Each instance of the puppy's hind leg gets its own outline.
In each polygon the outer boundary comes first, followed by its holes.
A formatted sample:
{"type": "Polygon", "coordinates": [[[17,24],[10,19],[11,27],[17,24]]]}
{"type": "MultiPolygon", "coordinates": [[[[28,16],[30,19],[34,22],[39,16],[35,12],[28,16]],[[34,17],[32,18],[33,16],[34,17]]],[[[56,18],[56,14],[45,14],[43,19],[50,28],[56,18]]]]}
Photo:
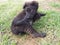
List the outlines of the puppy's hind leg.
{"type": "Polygon", "coordinates": [[[39,33],[35,30],[31,27],[33,26],[28,26],[26,30],[25,29],[26,33],[27,33],[33,37],[37,38],[38,37],[45,37],[47,35],[44,33],[39,33]]]}

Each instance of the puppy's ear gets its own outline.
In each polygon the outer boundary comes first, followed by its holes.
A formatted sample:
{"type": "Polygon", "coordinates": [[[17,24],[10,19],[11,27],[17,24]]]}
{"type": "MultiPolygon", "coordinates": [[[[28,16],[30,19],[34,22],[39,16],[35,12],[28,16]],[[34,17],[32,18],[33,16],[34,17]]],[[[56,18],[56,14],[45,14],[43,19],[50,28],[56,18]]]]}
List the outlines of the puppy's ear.
{"type": "Polygon", "coordinates": [[[38,10],[38,2],[37,1],[33,1],[32,0],[31,5],[36,7],[38,10]]]}
{"type": "Polygon", "coordinates": [[[29,4],[27,3],[29,2],[26,2],[23,7],[24,10],[27,6],[29,4]]]}

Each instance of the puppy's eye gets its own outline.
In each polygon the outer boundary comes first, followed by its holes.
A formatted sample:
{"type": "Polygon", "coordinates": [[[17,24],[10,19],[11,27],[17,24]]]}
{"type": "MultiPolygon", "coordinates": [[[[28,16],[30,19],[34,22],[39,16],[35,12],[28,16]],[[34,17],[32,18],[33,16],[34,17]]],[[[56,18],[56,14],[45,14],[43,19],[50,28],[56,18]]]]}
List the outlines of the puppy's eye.
{"type": "Polygon", "coordinates": [[[31,12],[31,9],[29,8],[27,8],[27,12],[31,12]]]}

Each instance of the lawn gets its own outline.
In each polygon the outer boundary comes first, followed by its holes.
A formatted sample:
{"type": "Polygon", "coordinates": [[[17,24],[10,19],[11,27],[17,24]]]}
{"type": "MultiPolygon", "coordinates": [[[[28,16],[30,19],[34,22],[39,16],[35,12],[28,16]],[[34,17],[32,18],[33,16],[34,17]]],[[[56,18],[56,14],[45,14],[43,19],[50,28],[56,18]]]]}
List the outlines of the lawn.
{"type": "Polygon", "coordinates": [[[34,23],[33,26],[38,32],[45,32],[47,34],[45,38],[32,38],[28,35],[25,34],[24,36],[20,35],[16,35],[12,34],[11,29],[10,30],[11,23],[14,17],[20,12],[21,12],[24,2],[23,0],[10,0],[2,1],[0,0],[0,45],[60,45],[60,2],[59,4],[60,1],[58,0],[54,1],[54,0],[53,1],[47,0],[49,1],[44,0],[42,1],[38,0],[39,4],[40,4],[39,7],[38,11],[44,13],[46,13],[46,15],[34,23]],[[45,3],[42,2],[46,1],[45,2],[45,3]]]}

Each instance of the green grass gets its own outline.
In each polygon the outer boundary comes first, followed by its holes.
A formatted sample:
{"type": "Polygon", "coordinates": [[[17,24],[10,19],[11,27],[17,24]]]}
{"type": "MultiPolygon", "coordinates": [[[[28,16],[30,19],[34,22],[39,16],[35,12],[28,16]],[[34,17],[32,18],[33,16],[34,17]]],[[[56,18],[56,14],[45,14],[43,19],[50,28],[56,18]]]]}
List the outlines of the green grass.
{"type": "MultiPolygon", "coordinates": [[[[43,12],[47,14],[44,17],[41,17],[42,18],[35,22],[33,26],[38,32],[42,31],[42,32],[46,32],[47,36],[45,38],[30,39],[30,37],[28,35],[24,35],[24,36],[19,35],[17,36],[11,33],[11,29],[10,30],[11,22],[15,16],[17,15],[17,13],[22,10],[22,4],[20,2],[23,2],[21,1],[19,2],[19,0],[17,1],[18,3],[17,3],[11,0],[12,1],[4,2],[4,3],[0,3],[0,45],[18,45],[19,44],[19,45],[23,45],[26,44],[26,43],[28,44],[28,43],[30,43],[30,45],[32,45],[32,44],[34,45],[35,44],[35,45],[60,45],[60,12],[54,11],[54,10],[44,10],[42,8],[39,8],[39,12],[43,12]],[[34,41],[34,40],[36,40],[34,41]],[[29,42],[27,43],[27,42],[29,42]],[[32,42],[34,42],[32,43],[32,42]],[[33,43],[35,43],[33,44],[33,43]]],[[[60,4],[57,4],[57,5],[60,5],[60,4]]]]}
{"type": "Polygon", "coordinates": [[[20,9],[21,7],[20,8],[21,4],[20,3],[16,4],[16,3],[12,1],[8,2],[10,1],[7,2],[2,4],[0,4],[0,34],[1,32],[0,36],[1,34],[0,38],[1,40],[0,41],[0,45],[16,45],[14,40],[11,40],[9,35],[8,35],[10,31],[10,28],[11,22],[13,18],[17,13],[20,9]],[[8,34],[7,32],[8,30],[8,34]]]}

